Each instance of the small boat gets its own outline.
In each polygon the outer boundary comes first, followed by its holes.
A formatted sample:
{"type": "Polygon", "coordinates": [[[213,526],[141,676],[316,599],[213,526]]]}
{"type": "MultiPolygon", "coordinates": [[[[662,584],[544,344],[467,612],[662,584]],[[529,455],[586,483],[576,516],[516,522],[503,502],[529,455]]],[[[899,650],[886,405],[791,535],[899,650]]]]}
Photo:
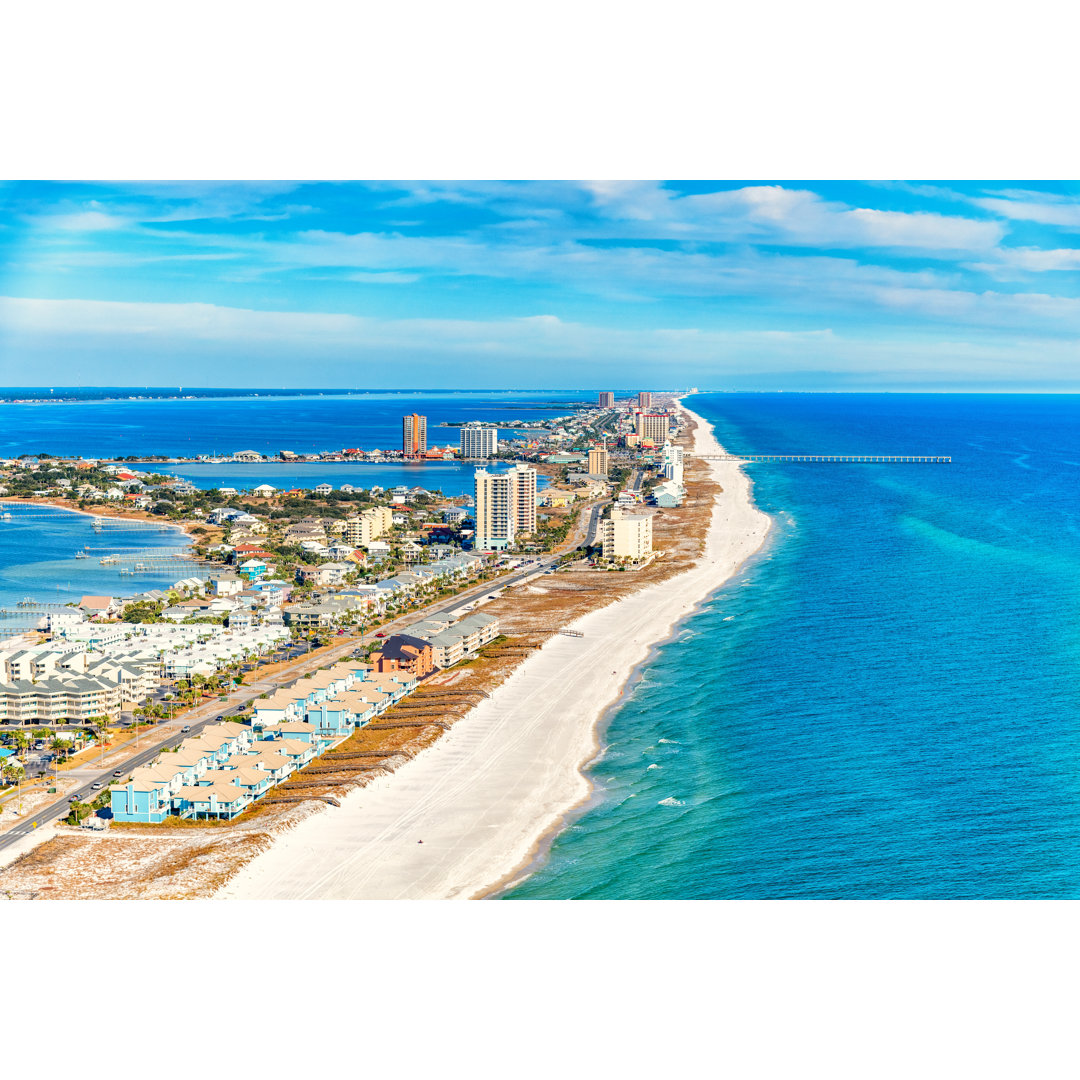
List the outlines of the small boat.
{"type": "Polygon", "coordinates": [[[0,519],[5,520],[12,520],[13,518],[11,513],[6,511],[0,514],[0,519]]]}
{"type": "Polygon", "coordinates": [[[84,551],[77,551],[74,557],[77,559],[86,559],[90,556],[84,551]]]}

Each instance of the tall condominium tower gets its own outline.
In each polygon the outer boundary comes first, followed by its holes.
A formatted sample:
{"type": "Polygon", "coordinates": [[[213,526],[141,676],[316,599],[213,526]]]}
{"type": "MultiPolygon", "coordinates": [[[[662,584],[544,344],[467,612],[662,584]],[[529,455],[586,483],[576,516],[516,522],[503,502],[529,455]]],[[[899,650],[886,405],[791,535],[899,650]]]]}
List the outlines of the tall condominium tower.
{"type": "Polygon", "coordinates": [[[643,409],[650,409],[652,406],[652,396],[651,392],[645,391],[638,392],[638,406],[643,409]]]}
{"type": "Polygon", "coordinates": [[[669,433],[669,419],[668,414],[638,413],[635,418],[635,427],[636,433],[641,439],[649,441],[657,446],[661,446],[668,441],[669,433]]]}
{"type": "Polygon", "coordinates": [[[485,469],[477,469],[474,478],[475,516],[476,524],[475,545],[478,550],[500,550],[511,546],[519,535],[536,531],[536,470],[524,465],[519,465],[506,472],[493,473],[485,469]]]}
{"type": "Polygon", "coordinates": [[[419,456],[425,454],[427,450],[427,417],[416,414],[408,414],[403,417],[403,455],[408,456],[419,456]]]}
{"type": "Polygon", "coordinates": [[[530,534],[536,532],[536,489],[537,471],[524,464],[518,464],[511,471],[514,502],[514,514],[515,534],[530,534]]]}
{"type": "Polygon", "coordinates": [[[514,538],[513,489],[509,473],[491,473],[484,469],[477,469],[474,478],[475,517],[476,526],[474,543],[477,550],[499,550],[510,546],[514,538]]]}
{"type": "Polygon", "coordinates": [[[615,397],[613,392],[600,392],[598,398],[598,404],[600,408],[610,408],[614,406],[615,397]]]}
{"type": "Polygon", "coordinates": [[[497,452],[497,444],[498,432],[496,425],[479,422],[469,422],[462,426],[460,433],[460,454],[463,459],[487,458],[494,456],[497,452]]]}
{"type": "Polygon", "coordinates": [[[588,453],[588,473],[594,475],[606,475],[609,471],[609,454],[606,447],[590,449],[588,453]]]}

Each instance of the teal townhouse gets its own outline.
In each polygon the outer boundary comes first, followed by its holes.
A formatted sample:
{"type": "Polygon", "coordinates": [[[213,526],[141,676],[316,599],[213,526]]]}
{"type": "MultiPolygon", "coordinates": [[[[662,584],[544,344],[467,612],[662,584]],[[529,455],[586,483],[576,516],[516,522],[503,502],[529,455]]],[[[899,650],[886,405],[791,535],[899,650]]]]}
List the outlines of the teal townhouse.
{"type": "Polygon", "coordinates": [[[235,785],[245,791],[255,800],[267,792],[273,785],[273,780],[266,769],[247,767],[227,763],[225,768],[207,771],[200,781],[200,786],[211,784],[235,785]]]}
{"type": "MultiPolygon", "coordinates": [[[[200,736],[184,740],[175,752],[165,752],[151,765],[135,769],[127,782],[109,787],[110,805],[116,821],[160,823],[174,810],[185,816],[191,816],[190,808],[182,793],[200,785],[204,775],[227,760],[230,755],[247,750],[251,745],[254,735],[246,726],[230,722],[208,725],[200,736]]],[[[215,811],[212,816],[230,815],[233,808],[230,802],[221,812],[215,811]]],[[[210,812],[203,808],[199,811],[204,815],[210,812]]]]}
{"type": "Polygon", "coordinates": [[[253,752],[275,754],[285,757],[293,764],[292,772],[312,762],[318,751],[317,743],[298,740],[281,738],[256,740],[252,748],[253,752]]]}
{"type": "Polygon", "coordinates": [[[219,819],[232,820],[251,805],[253,797],[249,792],[233,783],[219,782],[182,787],[173,800],[180,817],[200,820],[219,819]]]}
{"type": "Polygon", "coordinates": [[[231,820],[289,776],[410,693],[418,683],[414,675],[404,671],[381,673],[356,660],[340,662],[257,702],[250,726],[226,720],[208,726],[199,735],[184,740],[175,751],[165,751],[150,765],[134,770],[128,781],[109,788],[114,820],[161,823],[172,813],[182,818],[231,820]]]}
{"type": "Polygon", "coordinates": [[[115,820],[120,821],[155,823],[163,822],[170,812],[172,804],[172,794],[166,781],[160,780],[132,780],[121,787],[114,786],[110,789],[111,807],[115,820]]]}

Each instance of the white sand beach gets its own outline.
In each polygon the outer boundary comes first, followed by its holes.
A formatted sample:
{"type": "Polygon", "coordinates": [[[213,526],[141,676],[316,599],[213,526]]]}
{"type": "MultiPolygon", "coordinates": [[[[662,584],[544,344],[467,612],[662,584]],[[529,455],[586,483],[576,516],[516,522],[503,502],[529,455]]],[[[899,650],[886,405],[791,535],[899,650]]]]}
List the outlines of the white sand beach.
{"type": "MultiPolygon", "coordinates": [[[[465,899],[482,895],[530,864],[540,844],[591,791],[581,769],[597,754],[597,725],[654,645],[670,637],[675,625],[736,571],[763,544],[771,520],[753,505],[750,480],[735,461],[709,463],[724,492],[717,499],[703,554],[693,569],[580,618],[573,625],[584,637],[555,636],[521,665],[507,681],[430,748],[389,775],[346,797],[340,806],[308,818],[248,864],[216,894],[219,899],[465,899]]],[[[686,410],[696,422],[695,453],[722,453],[706,420],[686,410]]]]}

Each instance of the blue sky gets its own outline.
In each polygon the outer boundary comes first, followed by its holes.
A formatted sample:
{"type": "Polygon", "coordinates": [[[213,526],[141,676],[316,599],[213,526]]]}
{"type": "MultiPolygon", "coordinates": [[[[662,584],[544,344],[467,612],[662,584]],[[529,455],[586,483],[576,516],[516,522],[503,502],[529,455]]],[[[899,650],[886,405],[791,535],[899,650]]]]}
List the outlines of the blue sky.
{"type": "Polygon", "coordinates": [[[0,186],[0,382],[6,385],[406,386],[550,388],[658,386],[747,389],[1080,390],[1080,186],[1054,183],[582,182],[471,182],[115,184],[19,183],[0,186]]]}

